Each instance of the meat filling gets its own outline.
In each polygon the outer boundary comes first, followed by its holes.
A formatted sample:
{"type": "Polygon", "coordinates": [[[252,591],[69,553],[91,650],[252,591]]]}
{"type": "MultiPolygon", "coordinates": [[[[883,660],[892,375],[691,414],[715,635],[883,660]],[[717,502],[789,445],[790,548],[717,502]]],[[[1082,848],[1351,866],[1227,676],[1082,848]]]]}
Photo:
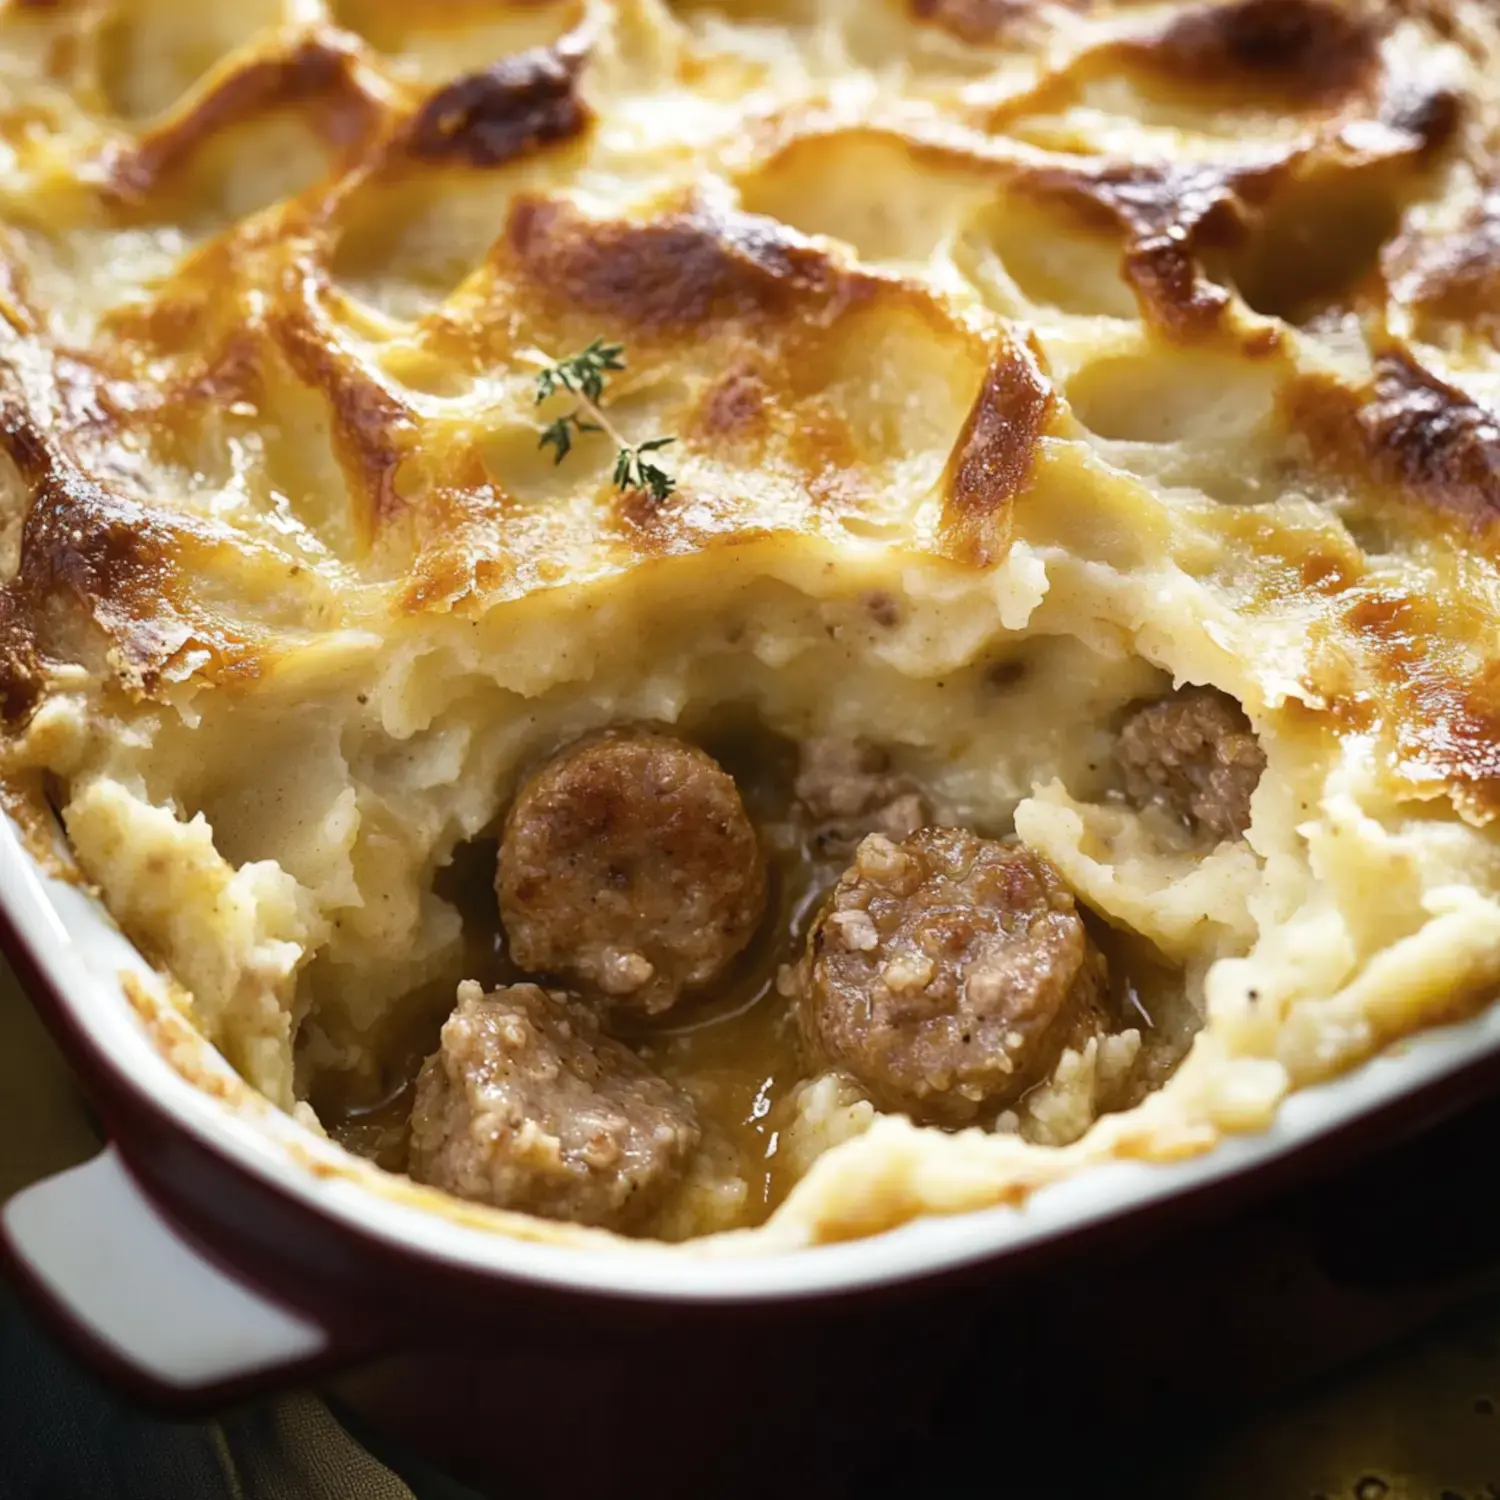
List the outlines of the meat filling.
{"type": "Polygon", "coordinates": [[[1250,800],[1265,767],[1265,756],[1245,715],[1234,699],[1212,688],[1191,687],[1135,709],[1122,727],[1116,754],[1124,773],[1127,794],[1139,804],[1156,803],[1196,832],[1221,840],[1239,837],[1250,823],[1250,800]]]}
{"type": "Polygon", "coordinates": [[[581,742],[550,761],[520,792],[504,830],[496,875],[500,913],[512,958],[524,971],[563,975],[587,995],[648,1015],[670,1009],[684,991],[699,988],[717,979],[750,939],[765,908],[766,880],[762,854],[734,781],[703,751],[666,735],[624,730],[581,742]]]}
{"type": "Polygon", "coordinates": [[[803,742],[799,750],[799,766],[793,793],[816,828],[815,843],[820,854],[848,854],[869,833],[878,832],[896,840],[913,833],[930,820],[930,809],[918,788],[907,778],[891,773],[889,758],[882,750],[858,740],[823,738],[803,742]]]}
{"type": "Polygon", "coordinates": [[[461,985],[458,1006],[443,1028],[440,1048],[421,1068],[411,1120],[410,1173],[413,1178],[469,1200],[571,1222],[620,1230],[638,1229],[664,1203],[701,1136],[692,1103],[621,1044],[600,1034],[594,1010],[561,994],[523,983],[485,994],[477,983],[461,985]]]}
{"type": "Polygon", "coordinates": [[[1065,1046],[1079,1047],[1105,1027],[1106,964],[1086,932],[1073,898],[1048,862],[1023,846],[984,839],[962,829],[927,828],[898,843],[878,833],[866,838],[820,914],[794,979],[800,1030],[811,1052],[853,1075],[878,1106],[929,1123],[960,1127],[1013,1102],[1050,1073],[1065,1046]]]}

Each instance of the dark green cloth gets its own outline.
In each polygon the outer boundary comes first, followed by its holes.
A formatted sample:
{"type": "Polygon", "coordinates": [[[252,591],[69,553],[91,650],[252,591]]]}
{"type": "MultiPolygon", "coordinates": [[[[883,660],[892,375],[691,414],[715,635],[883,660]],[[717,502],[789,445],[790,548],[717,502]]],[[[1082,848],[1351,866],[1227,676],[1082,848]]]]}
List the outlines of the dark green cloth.
{"type": "Polygon", "coordinates": [[[0,1285],[0,1500],[476,1500],[472,1492],[441,1477],[407,1454],[393,1459],[404,1477],[371,1454],[315,1395],[303,1392],[234,1409],[214,1421],[174,1422],[139,1412],[82,1369],[47,1336],[9,1290],[0,1285]]]}

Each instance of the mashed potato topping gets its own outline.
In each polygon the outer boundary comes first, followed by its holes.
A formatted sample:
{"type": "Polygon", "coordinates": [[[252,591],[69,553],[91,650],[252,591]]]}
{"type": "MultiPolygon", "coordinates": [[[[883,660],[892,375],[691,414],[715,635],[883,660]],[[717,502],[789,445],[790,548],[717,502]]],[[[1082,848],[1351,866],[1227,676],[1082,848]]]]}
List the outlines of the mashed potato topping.
{"type": "Polygon", "coordinates": [[[464,983],[515,984],[492,893],[496,839],[527,776],[585,736],[638,726],[707,748],[736,779],[772,875],[766,916],[737,973],[665,1024],[620,1024],[617,1038],[694,1110],[703,1138],[649,1232],[673,1239],[748,1227],[768,1245],[874,1232],[915,1215],[1000,1203],[1113,1155],[1168,1159],[1266,1125],[1287,1092],[1353,1066],[1403,1035],[1486,1004],[1500,972],[1500,221],[1496,30],[1484,7],[1457,0],[1002,0],[452,0],[10,1],[0,8],[0,684],[8,780],[57,811],[79,870],[141,949],[191,995],[197,1025],[265,1096],[400,1171],[413,1081],[464,983]],[[797,797],[796,746],[867,746],[889,791],[847,804],[1025,843],[1110,967],[1112,1020],[1073,1037],[1045,1078],[967,1130],[912,1124],[798,1041],[792,1016],[799,945],[850,855],[797,797]],[[627,444],[662,435],[669,489],[613,481],[614,437],[581,429],[561,462],[538,436],[570,408],[565,392],[537,402],[537,372],[600,339],[624,348],[604,403],[627,444]],[[1121,730],[1134,711],[1192,686],[1216,690],[1162,763],[1121,730]]]}

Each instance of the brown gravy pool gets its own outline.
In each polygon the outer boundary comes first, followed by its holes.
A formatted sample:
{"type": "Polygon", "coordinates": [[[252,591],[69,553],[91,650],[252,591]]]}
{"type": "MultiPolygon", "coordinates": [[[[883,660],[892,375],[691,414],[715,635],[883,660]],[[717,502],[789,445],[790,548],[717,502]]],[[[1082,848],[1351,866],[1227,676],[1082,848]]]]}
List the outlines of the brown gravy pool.
{"type": "MultiPolygon", "coordinates": [[[[791,1173],[782,1169],[779,1138],[792,1089],[809,1075],[786,999],[776,991],[776,972],[799,951],[821,897],[837,878],[844,861],[819,857],[791,805],[796,752],[788,742],[758,730],[739,728],[703,737],[704,746],[734,775],[767,854],[771,894],[761,931],[714,994],[682,1003],[666,1023],[618,1031],[649,1064],[692,1094],[704,1128],[732,1146],[750,1190],[742,1223],[747,1227],[763,1222],[792,1186],[791,1173]]],[[[418,1071],[439,1043],[439,1032],[453,1005],[453,979],[418,988],[382,1025],[379,1034],[360,1039],[379,1061],[372,1073],[324,1073],[314,1080],[308,1099],[332,1136],[347,1148],[394,1172],[406,1171],[409,1118],[418,1071]]],[[[1180,972],[1167,965],[1146,941],[1091,918],[1089,928],[1109,960],[1115,1007],[1123,1027],[1141,1026],[1145,1045],[1130,1103],[1160,1085],[1185,1052],[1197,1023],[1184,999],[1180,972]]],[[[464,975],[490,989],[522,978],[505,954],[493,887],[498,840],[488,837],[460,847],[438,882],[438,894],[455,905],[464,917],[464,975]]]]}
{"type": "MultiPolygon", "coordinates": [[[[779,1106],[806,1075],[786,1000],[776,990],[776,971],[796,952],[810,924],[818,897],[839,871],[814,859],[805,834],[790,818],[795,752],[787,742],[739,730],[705,738],[705,746],[734,775],[767,852],[771,893],[761,931],[712,995],[684,1003],[664,1025],[623,1028],[618,1032],[648,1063],[692,1094],[704,1127],[732,1145],[750,1189],[745,1224],[761,1223],[791,1185],[777,1162],[779,1106]]],[[[408,1124],[418,1070],[439,1043],[440,1030],[452,1008],[454,983],[446,980],[417,989],[382,1025],[379,1034],[362,1039],[380,1061],[373,1074],[324,1073],[314,1081],[308,1100],[333,1137],[351,1151],[399,1173],[407,1168],[408,1124]]],[[[522,978],[505,954],[492,888],[498,841],[490,837],[463,845],[438,881],[438,894],[460,909],[466,942],[463,975],[490,989],[522,978]]]]}

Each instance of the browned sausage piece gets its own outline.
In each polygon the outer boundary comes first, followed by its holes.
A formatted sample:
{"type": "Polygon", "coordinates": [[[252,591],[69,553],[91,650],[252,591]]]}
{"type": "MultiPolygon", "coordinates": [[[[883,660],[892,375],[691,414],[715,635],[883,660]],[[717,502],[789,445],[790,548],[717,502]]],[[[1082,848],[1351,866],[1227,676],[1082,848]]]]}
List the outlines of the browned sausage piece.
{"type": "Polygon", "coordinates": [[[1050,1072],[1065,1045],[1079,1045],[1102,1028],[1106,964],[1085,931],[1072,896],[1048,862],[1024,846],[984,839],[962,829],[926,828],[898,844],[878,834],[867,837],[819,916],[797,975],[799,1025],[811,1051],[853,1075],[880,1108],[906,1113],[920,1121],[959,1127],[1013,1101],[1050,1072]]]}
{"type": "Polygon", "coordinates": [[[1156,802],[1193,829],[1219,840],[1237,838],[1250,823],[1250,800],[1265,767],[1265,756],[1242,709],[1232,698],[1212,688],[1190,687],[1135,709],[1122,727],[1116,754],[1124,772],[1127,795],[1140,804],[1156,802]]]}
{"type": "Polygon", "coordinates": [[[720,975],[753,935],[765,905],[765,873],[761,853],[734,781],[703,751],[666,735],[627,730],[590,738],[560,753],[523,787],[507,820],[496,873],[500,911],[512,958],[526,971],[565,975],[589,996],[652,1015],[670,1008],[683,990],[704,986],[720,975]]]}
{"type": "Polygon", "coordinates": [[[575,1223],[627,1230],[641,1226],[674,1188],[701,1136],[691,1101],[647,1067],[624,1045],[600,1034],[594,1010],[565,996],[525,983],[486,994],[472,981],[460,987],[458,1006],[443,1028],[440,1049],[422,1066],[411,1121],[410,1176],[469,1200],[575,1223]]]}
{"type": "Polygon", "coordinates": [[[910,779],[891,773],[889,756],[877,747],[857,740],[828,737],[803,741],[799,747],[799,765],[793,792],[816,828],[815,841],[820,854],[849,853],[867,833],[878,832],[892,838],[902,838],[929,822],[929,807],[917,787],[910,779]]]}

